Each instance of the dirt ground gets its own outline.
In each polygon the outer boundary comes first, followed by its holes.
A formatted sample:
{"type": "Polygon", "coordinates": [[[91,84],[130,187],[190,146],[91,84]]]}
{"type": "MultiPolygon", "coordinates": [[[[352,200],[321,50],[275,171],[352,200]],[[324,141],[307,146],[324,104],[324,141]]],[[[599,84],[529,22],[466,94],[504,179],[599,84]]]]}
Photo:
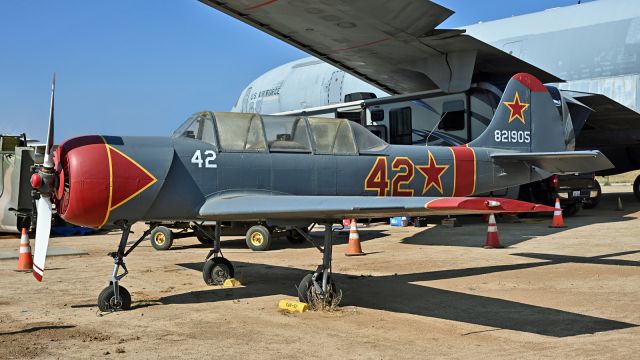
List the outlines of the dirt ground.
{"type": "MultiPolygon", "coordinates": [[[[131,274],[121,283],[133,293],[133,310],[100,315],[95,302],[98,294],[108,281],[114,263],[105,253],[116,249],[119,234],[53,239],[50,246],[76,247],[90,255],[49,257],[43,283],[36,283],[31,274],[14,271],[16,260],[0,260],[0,358],[203,358],[222,357],[226,359],[268,358],[311,358],[395,359],[436,357],[451,358],[637,358],[640,351],[640,206],[627,187],[604,187],[606,193],[599,207],[566,219],[567,229],[549,229],[550,217],[534,217],[517,224],[498,218],[500,237],[505,249],[483,250],[486,227],[477,217],[464,218],[462,227],[397,228],[382,224],[360,229],[365,257],[345,257],[347,234],[339,235],[334,250],[335,280],[345,293],[340,311],[285,314],[276,308],[279,299],[295,299],[295,285],[322,260],[318,251],[307,245],[291,245],[284,239],[274,240],[275,250],[260,253],[247,250],[241,237],[228,237],[223,240],[224,255],[232,261],[244,286],[231,289],[205,286],[199,269],[207,251],[195,238],[179,239],[171,251],[157,252],[146,241],[126,259],[131,274]],[[623,201],[624,211],[615,211],[618,196],[623,201]]],[[[18,239],[0,239],[0,250],[18,249],[18,239]]],[[[145,228],[137,225],[136,235],[145,228]]]]}

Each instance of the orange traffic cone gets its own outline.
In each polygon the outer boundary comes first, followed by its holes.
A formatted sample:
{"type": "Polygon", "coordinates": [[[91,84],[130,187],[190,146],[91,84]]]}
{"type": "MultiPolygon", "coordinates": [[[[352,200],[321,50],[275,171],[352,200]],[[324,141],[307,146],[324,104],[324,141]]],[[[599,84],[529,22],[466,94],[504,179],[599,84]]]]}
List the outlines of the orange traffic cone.
{"type": "Polygon", "coordinates": [[[500,242],[495,217],[493,213],[489,217],[488,228],[486,240],[484,247],[486,249],[503,248],[500,242]]]}
{"type": "Polygon", "coordinates": [[[555,208],[553,216],[552,223],[549,227],[552,228],[564,228],[566,227],[563,220],[562,214],[562,210],[560,204],[559,198],[556,198],[555,204],[555,208]]]}
{"type": "Polygon", "coordinates": [[[357,226],[357,219],[352,219],[350,223],[350,229],[349,240],[347,249],[346,256],[356,256],[365,255],[361,248],[359,236],[357,226]]]}
{"type": "Polygon", "coordinates": [[[22,234],[20,244],[18,265],[17,270],[32,270],[33,264],[31,249],[29,241],[28,233],[26,228],[22,228],[22,234]]]}

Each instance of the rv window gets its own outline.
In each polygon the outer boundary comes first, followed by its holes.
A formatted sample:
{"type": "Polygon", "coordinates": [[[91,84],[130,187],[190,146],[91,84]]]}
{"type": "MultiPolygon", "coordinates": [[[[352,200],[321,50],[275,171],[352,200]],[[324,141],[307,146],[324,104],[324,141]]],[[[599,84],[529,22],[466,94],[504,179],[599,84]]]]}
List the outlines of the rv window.
{"type": "Polygon", "coordinates": [[[270,151],[275,152],[311,152],[311,150],[306,122],[303,117],[289,116],[263,116],[263,122],[270,151]]]}
{"type": "Polygon", "coordinates": [[[384,110],[372,110],[371,113],[371,121],[376,122],[384,121],[384,110]]]}
{"type": "Polygon", "coordinates": [[[238,113],[215,113],[216,124],[221,148],[226,151],[260,151],[258,152],[266,151],[266,147],[262,125],[260,116],[256,114],[238,113]]]}
{"type": "Polygon", "coordinates": [[[411,107],[404,107],[406,108],[393,109],[389,111],[390,139],[390,144],[403,144],[408,145],[412,144],[412,130],[411,107]]]}
{"type": "MultiPolygon", "coordinates": [[[[356,155],[356,147],[352,132],[348,121],[343,119],[313,118],[308,118],[312,134],[315,144],[315,152],[321,154],[352,155],[356,155]]],[[[358,125],[354,123],[350,123],[354,126],[358,125]]]]}
{"type": "Polygon", "coordinates": [[[445,113],[442,119],[438,125],[438,130],[448,131],[465,130],[465,110],[462,111],[457,111],[449,112],[445,113]]]}

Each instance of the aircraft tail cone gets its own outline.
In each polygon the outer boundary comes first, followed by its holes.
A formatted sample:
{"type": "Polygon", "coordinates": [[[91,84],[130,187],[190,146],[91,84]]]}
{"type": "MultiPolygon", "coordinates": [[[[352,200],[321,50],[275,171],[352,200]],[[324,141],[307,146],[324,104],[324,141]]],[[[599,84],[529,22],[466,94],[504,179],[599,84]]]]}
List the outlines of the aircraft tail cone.
{"type": "Polygon", "coordinates": [[[562,214],[562,210],[560,204],[559,198],[556,198],[554,214],[553,215],[552,224],[548,227],[553,228],[564,228],[566,227],[563,220],[562,214]]]}
{"type": "Polygon", "coordinates": [[[485,249],[502,248],[504,247],[500,243],[498,231],[494,214],[491,214],[489,217],[487,234],[486,241],[484,247],[485,249]]]}
{"type": "Polygon", "coordinates": [[[29,240],[28,232],[26,228],[22,228],[22,234],[20,243],[18,263],[17,270],[31,271],[33,266],[33,262],[31,248],[29,240]]]}
{"type": "Polygon", "coordinates": [[[365,255],[361,248],[358,230],[357,227],[357,219],[352,219],[350,223],[350,227],[349,240],[347,249],[346,256],[358,256],[365,255]]]}

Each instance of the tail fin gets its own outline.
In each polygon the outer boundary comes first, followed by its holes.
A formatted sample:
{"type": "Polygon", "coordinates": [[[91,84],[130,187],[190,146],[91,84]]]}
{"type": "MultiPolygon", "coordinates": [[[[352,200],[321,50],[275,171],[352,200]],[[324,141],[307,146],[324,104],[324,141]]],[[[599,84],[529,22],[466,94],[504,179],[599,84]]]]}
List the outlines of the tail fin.
{"type": "Polygon", "coordinates": [[[561,118],[547,89],[538,79],[529,74],[520,73],[513,76],[508,83],[491,122],[485,131],[476,139],[469,144],[470,147],[484,147],[514,150],[521,152],[552,152],[565,150],[564,130],[561,118]]]}

